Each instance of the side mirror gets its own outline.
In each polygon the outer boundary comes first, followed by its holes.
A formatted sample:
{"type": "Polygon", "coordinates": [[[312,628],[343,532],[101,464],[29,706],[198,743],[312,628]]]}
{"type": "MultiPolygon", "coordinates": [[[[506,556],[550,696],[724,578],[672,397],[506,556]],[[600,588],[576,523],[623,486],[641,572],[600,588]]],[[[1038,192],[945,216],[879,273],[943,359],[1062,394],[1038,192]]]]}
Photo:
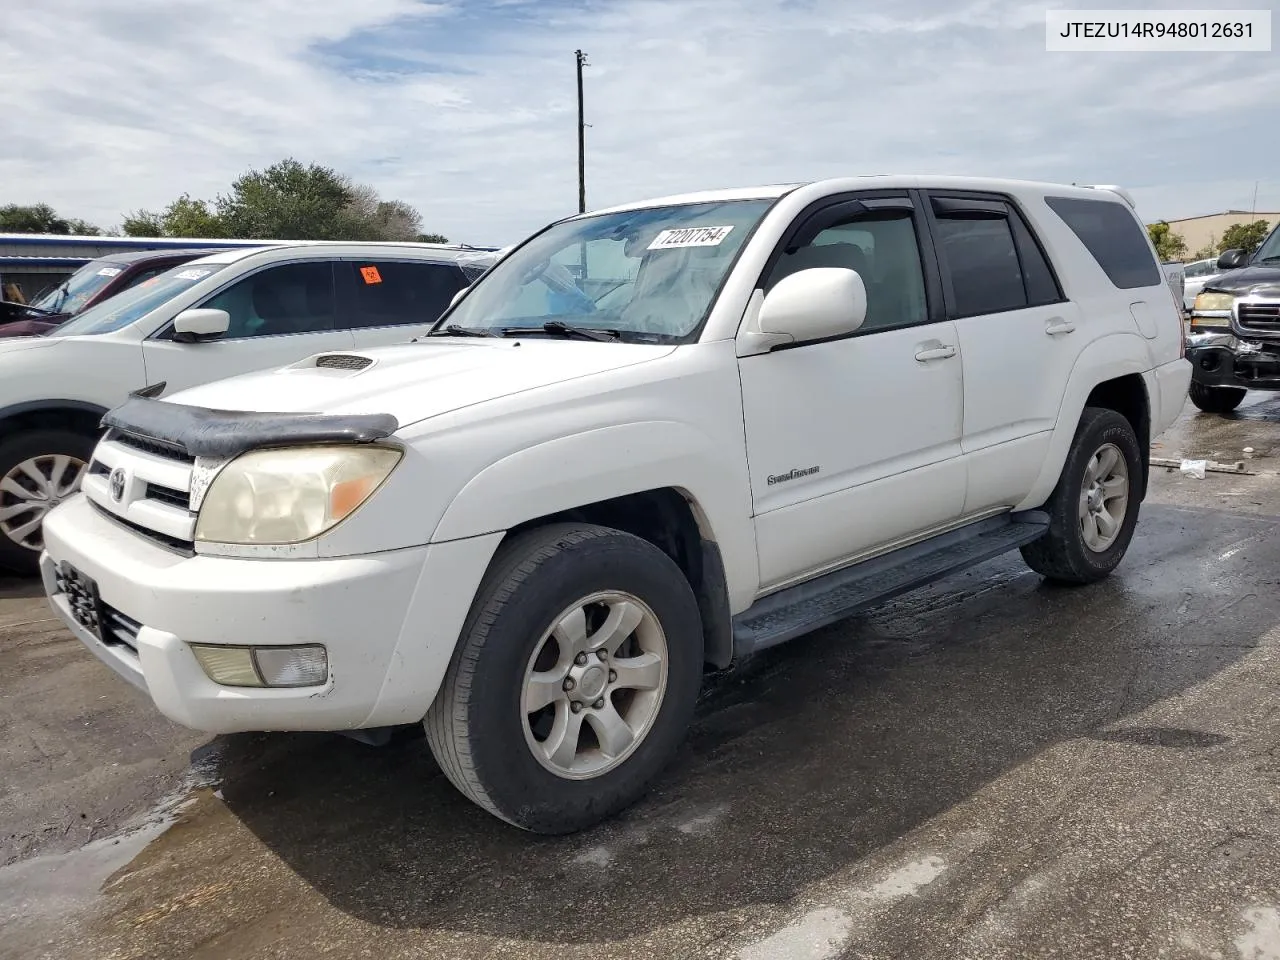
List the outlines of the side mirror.
{"type": "Polygon", "coordinates": [[[1249,260],[1249,256],[1244,249],[1235,248],[1224,251],[1217,261],[1217,268],[1220,270],[1231,270],[1246,266],[1249,260]]]}
{"type": "Polygon", "coordinates": [[[174,340],[185,343],[191,343],[218,338],[228,331],[230,324],[230,316],[226,310],[200,308],[182,311],[174,319],[174,340]]]}
{"type": "Polygon", "coordinates": [[[798,271],[780,280],[765,297],[760,307],[758,322],[760,334],[773,337],[786,338],[794,342],[805,342],[853,333],[862,325],[866,316],[867,300],[864,282],[855,270],[844,268],[815,267],[798,271]]]}
{"type": "Polygon", "coordinates": [[[447,309],[451,309],[460,301],[470,287],[464,287],[456,292],[449,304],[447,309]]]}

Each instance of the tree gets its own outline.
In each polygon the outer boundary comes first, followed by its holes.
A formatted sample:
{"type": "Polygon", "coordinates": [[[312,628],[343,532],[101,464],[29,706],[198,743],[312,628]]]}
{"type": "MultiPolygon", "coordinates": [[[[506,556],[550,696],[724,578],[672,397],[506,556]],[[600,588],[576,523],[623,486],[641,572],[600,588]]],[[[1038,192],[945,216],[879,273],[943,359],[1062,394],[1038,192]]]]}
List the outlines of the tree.
{"type": "Polygon", "coordinates": [[[251,170],[234,180],[229,191],[210,202],[183,195],[159,213],[140,209],[124,219],[124,230],[129,236],[374,241],[416,241],[423,233],[420,213],[403,201],[381,199],[373,187],[354,183],[331,168],[290,158],[260,170],[251,170]]]}
{"type": "Polygon", "coordinates": [[[419,234],[416,239],[416,242],[423,243],[430,243],[445,244],[449,242],[448,238],[444,235],[433,233],[419,234]]]}
{"type": "Polygon", "coordinates": [[[1208,243],[1196,251],[1192,255],[1192,260],[1199,260],[1215,258],[1218,256],[1216,241],[1211,234],[1210,239],[1208,243]]]}
{"type": "Polygon", "coordinates": [[[1161,261],[1173,261],[1180,260],[1186,253],[1186,242],[1182,236],[1172,232],[1168,222],[1161,221],[1147,226],[1151,240],[1161,261]]]}
{"type": "Polygon", "coordinates": [[[1257,220],[1247,224],[1234,224],[1226,229],[1218,245],[1219,252],[1231,249],[1243,249],[1247,253],[1252,253],[1261,243],[1268,233],[1268,222],[1264,220],[1257,220]]]}
{"type": "Polygon", "coordinates": [[[49,204],[39,203],[32,205],[8,204],[0,207],[0,232],[27,233],[40,233],[70,235],[96,235],[100,233],[99,228],[80,219],[60,217],[49,204]]]}

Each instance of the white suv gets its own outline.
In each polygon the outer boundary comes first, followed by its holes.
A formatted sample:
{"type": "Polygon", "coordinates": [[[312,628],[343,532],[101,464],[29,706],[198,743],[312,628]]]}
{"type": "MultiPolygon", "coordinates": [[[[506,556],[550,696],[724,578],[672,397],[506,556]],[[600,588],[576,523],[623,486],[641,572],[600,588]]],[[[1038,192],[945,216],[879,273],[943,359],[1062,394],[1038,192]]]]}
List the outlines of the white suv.
{"type": "Polygon", "coordinates": [[[417,344],[323,355],[161,399],[133,398],[111,413],[80,495],[49,514],[41,573],[55,609],[86,646],[178,722],[205,731],[366,730],[424,721],[431,748],[454,785],[491,813],[525,829],[553,834],[589,826],[636,799],[672,754],[689,723],[703,674],[906,590],[1015,548],[1045,577],[1081,584],[1107,576],[1127,551],[1147,485],[1149,442],[1179,415],[1189,383],[1179,310],[1141,223],[1122,194],[1109,190],[999,180],[875,177],[689,195],[601,211],[557,222],[506,254],[417,344]]]}
{"type": "Polygon", "coordinates": [[[137,389],[148,386],[173,391],[257,369],[272,368],[322,350],[349,349],[407,340],[429,328],[457,292],[494,259],[491,254],[465,247],[440,245],[295,243],[220,252],[169,270],[88,310],[44,336],[0,341],[0,566],[34,574],[41,545],[41,523],[48,510],[76,490],[96,440],[102,415],[137,389]]]}

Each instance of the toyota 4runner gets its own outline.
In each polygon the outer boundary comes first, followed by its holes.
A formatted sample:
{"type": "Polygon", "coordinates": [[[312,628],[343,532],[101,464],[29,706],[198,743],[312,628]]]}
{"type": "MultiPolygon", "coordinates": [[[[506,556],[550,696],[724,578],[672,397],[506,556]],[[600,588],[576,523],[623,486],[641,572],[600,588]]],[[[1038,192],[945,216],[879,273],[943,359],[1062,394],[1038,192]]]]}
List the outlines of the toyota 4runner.
{"type": "Polygon", "coordinates": [[[556,834],[590,826],[636,800],[674,752],[690,721],[704,672],[844,618],[868,605],[1016,548],[1043,577],[1083,585],[1111,573],[1129,546],[1147,487],[1149,442],[1177,417],[1189,385],[1180,311],[1128,197],[1115,189],[956,178],[874,177],[686,195],[580,215],[553,224],[508,252],[416,343],[334,352],[160,398],[135,394],[109,413],[79,494],[48,514],[41,573],[54,609],[88,648],[177,722],[204,731],[370,731],[425,721],[428,743],[451,782],[486,811],[527,830],[556,834]]]}

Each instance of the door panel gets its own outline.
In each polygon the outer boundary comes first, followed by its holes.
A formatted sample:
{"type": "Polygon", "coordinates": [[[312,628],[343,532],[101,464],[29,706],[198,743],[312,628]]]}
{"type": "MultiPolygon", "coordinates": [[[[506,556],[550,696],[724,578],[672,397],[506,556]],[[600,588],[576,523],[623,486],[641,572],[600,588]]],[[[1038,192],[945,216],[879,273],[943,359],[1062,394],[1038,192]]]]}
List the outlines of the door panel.
{"type": "Polygon", "coordinates": [[[969,467],[965,514],[1012,506],[1022,500],[1037,478],[1072,367],[1086,336],[1079,330],[1084,322],[1077,304],[1066,301],[1046,257],[1018,211],[1000,197],[962,198],[930,195],[931,222],[943,276],[948,312],[955,320],[964,367],[963,448],[969,467]]]}
{"type": "Polygon", "coordinates": [[[954,324],[941,322],[742,358],[740,365],[762,584],[768,587],[886,543],[936,528],[959,517],[964,503],[967,470],[961,456],[962,384],[960,356],[920,361],[915,353],[957,342],[954,324]]]}
{"type": "Polygon", "coordinates": [[[839,197],[797,218],[761,285],[766,295],[781,278],[820,266],[857,270],[867,292],[867,314],[862,326],[851,336],[740,358],[740,368],[762,584],[767,588],[811,573],[888,543],[954,522],[963,506],[967,478],[961,448],[963,378],[957,330],[942,317],[935,272],[927,271],[920,251],[925,229],[910,196],[881,193],[839,197]]]}
{"type": "Polygon", "coordinates": [[[149,340],[144,343],[144,355],[148,384],[167,382],[166,396],[178,390],[249,372],[280,367],[322,352],[354,349],[355,345],[350,331],[327,331],[314,333],[222,340],[200,343],[181,343],[170,340],[149,340]]]}

